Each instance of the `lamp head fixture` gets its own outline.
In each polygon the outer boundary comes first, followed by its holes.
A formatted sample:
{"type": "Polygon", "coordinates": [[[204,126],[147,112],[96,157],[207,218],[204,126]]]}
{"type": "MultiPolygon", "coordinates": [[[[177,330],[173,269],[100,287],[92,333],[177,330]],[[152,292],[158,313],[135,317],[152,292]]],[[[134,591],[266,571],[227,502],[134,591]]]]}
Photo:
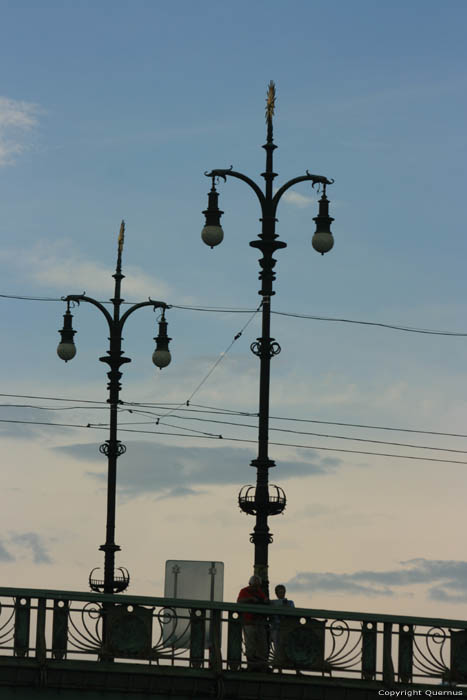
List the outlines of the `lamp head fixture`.
{"type": "Polygon", "coordinates": [[[218,197],[219,195],[215,187],[215,179],[213,175],[212,180],[212,186],[210,191],[208,194],[208,208],[203,211],[206,221],[201,233],[202,240],[212,248],[222,242],[224,235],[222,227],[220,223],[220,219],[223,213],[218,207],[218,197]]]}
{"type": "Polygon", "coordinates": [[[73,317],[70,311],[69,302],[67,302],[67,310],[64,315],[64,322],[63,327],[59,332],[61,335],[61,340],[57,348],[57,353],[60,358],[66,362],[72,359],[76,354],[76,347],[73,338],[76,332],[72,327],[72,319],[73,317]]]}
{"type": "Polygon", "coordinates": [[[153,353],[152,360],[155,365],[161,369],[169,365],[171,361],[171,355],[168,346],[171,339],[167,334],[167,322],[165,319],[165,309],[163,309],[161,319],[159,322],[159,331],[158,336],[154,339],[156,342],[156,348],[153,353]]]}
{"type": "Polygon", "coordinates": [[[319,209],[318,216],[314,217],[314,220],[316,224],[316,229],[312,239],[312,245],[315,250],[323,255],[331,250],[334,244],[334,239],[330,227],[331,223],[335,219],[329,216],[329,201],[326,196],[326,184],[323,185],[323,193],[319,201],[319,209]]]}

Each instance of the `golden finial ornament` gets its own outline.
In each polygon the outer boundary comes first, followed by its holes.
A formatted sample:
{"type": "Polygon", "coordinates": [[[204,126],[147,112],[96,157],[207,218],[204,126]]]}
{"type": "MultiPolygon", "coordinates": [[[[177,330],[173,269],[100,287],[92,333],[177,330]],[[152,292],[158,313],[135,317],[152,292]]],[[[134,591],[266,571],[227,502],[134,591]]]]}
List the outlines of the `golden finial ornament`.
{"type": "Polygon", "coordinates": [[[122,220],[120,228],[120,230],[118,238],[118,249],[119,253],[121,253],[123,249],[124,240],[125,224],[124,220],[122,220]]]}
{"type": "Polygon", "coordinates": [[[266,104],[266,121],[271,121],[274,114],[276,95],[275,83],[271,80],[269,83],[268,88],[266,104]]]}

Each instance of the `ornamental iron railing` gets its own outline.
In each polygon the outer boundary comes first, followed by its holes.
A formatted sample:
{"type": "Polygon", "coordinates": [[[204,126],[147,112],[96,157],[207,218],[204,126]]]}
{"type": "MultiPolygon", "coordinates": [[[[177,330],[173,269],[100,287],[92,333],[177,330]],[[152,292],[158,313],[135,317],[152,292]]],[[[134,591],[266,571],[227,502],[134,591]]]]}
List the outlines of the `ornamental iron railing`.
{"type": "Polygon", "coordinates": [[[24,589],[0,588],[0,657],[11,656],[17,660],[34,658],[43,663],[58,663],[64,660],[110,661],[140,664],[180,666],[219,672],[243,670],[247,667],[242,631],[243,613],[254,613],[254,624],[262,628],[268,639],[268,667],[278,673],[360,679],[366,681],[405,685],[433,683],[449,686],[467,683],[467,621],[279,607],[135,596],[24,589]]]}

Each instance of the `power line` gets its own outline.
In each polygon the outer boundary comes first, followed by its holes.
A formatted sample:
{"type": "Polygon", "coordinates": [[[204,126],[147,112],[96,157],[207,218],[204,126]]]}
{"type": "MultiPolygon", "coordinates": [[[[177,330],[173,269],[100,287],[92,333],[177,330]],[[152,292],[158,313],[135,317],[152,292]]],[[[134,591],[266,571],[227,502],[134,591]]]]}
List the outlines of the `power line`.
{"type": "MultiPolygon", "coordinates": [[[[373,327],[377,327],[405,332],[420,334],[457,337],[467,337],[467,332],[450,331],[420,328],[398,324],[393,324],[376,321],[365,321],[340,317],[333,317],[305,314],[293,312],[286,312],[271,310],[272,314],[288,317],[328,322],[343,323],[373,327]]],[[[211,307],[180,305],[172,304],[169,308],[192,311],[218,313],[252,313],[253,309],[241,309],[221,307],[211,307]]],[[[64,302],[63,298],[23,296],[17,295],[0,294],[0,298],[9,299],[33,301],[56,302],[64,302]]],[[[101,301],[102,304],[110,304],[110,301],[101,301]]],[[[133,304],[133,302],[122,302],[127,305],[133,304]]]]}
{"type": "MultiPolygon", "coordinates": [[[[306,445],[278,442],[269,442],[270,445],[278,446],[291,447],[299,449],[309,449],[319,451],[326,451],[373,456],[388,457],[396,459],[401,459],[441,463],[460,464],[466,465],[467,461],[463,461],[419,456],[372,452],[339,448],[333,448],[310,445],[306,445]]],[[[170,433],[162,431],[151,431],[122,428],[121,432],[140,434],[148,434],[153,436],[157,436],[161,435],[173,437],[184,437],[213,440],[219,440],[249,444],[257,444],[257,440],[252,440],[221,435],[213,437],[208,435],[191,435],[184,433],[170,433]]],[[[106,430],[106,426],[99,426],[91,424],[84,425],[60,423],[28,421],[0,419],[0,423],[5,423],[61,427],[106,430]]]]}
{"type": "MultiPolygon", "coordinates": [[[[330,434],[326,434],[307,431],[301,431],[290,429],[270,427],[270,431],[280,432],[301,435],[361,442],[402,447],[459,453],[463,454],[467,454],[467,450],[462,450],[450,448],[434,447],[423,445],[416,445],[408,443],[403,443],[362,438],[330,434]]],[[[212,419],[199,418],[188,416],[179,416],[172,414],[172,418],[184,420],[198,421],[239,427],[243,427],[257,429],[257,425],[239,423],[235,422],[212,419]]],[[[147,415],[153,415],[157,417],[156,425],[166,425],[165,421],[159,419],[164,416],[146,411],[135,411],[147,415]]],[[[133,423],[134,426],[140,423],[133,423]]],[[[174,428],[179,426],[170,426],[174,428]]],[[[120,409],[127,410],[133,411],[129,409],[120,409]]]]}
{"type": "MultiPolygon", "coordinates": [[[[208,379],[220,363],[223,360],[234,344],[242,335],[245,330],[252,321],[262,306],[262,301],[257,308],[252,314],[248,321],[244,325],[239,332],[237,332],[225,351],[221,352],[219,356],[210,369],[190,395],[187,400],[179,404],[179,406],[188,405],[190,401],[208,379]]],[[[178,408],[175,408],[168,411],[164,416],[170,416],[178,408]]]]}
{"type": "MultiPolygon", "coordinates": [[[[344,422],[330,421],[326,421],[314,419],[305,419],[271,415],[270,419],[285,421],[309,423],[338,426],[401,432],[449,437],[467,438],[467,434],[449,433],[445,432],[384,426],[365,424],[356,424],[344,422]]],[[[179,411],[206,413],[212,413],[215,415],[236,415],[246,417],[258,417],[258,413],[254,412],[236,411],[232,409],[222,409],[222,408],[190,403],[188,408],[180,408],[179,411]]],[[[152,408],[157,408],[162,405],[158,403],[142,402],[122,402],[122,405],[138,406],[152,408]]]]}
{"type": "Polygon", "coordinates": [[[395,330],[414,333],[436,335],[462,337],[467,337],[467,332],[445,331],[419,328],[394,324],[390,324],[382,322],[375,322],[365,321],[343,318],[316,316],[318,315],[310,315],[287,312],[272,311],[273,314],[297,318],[333,322],[337,322],[360,325],[378,327],[395,330]]]}
{"type": "MultiPolygon", "coordinates": [[[[203,405],[179,402],[133,402],[121,401],[119,405],[124,406],[147,408],[166,408],[174,405],[178,411],[184,411],[192,413],[211,413],[215,415],[228,415],[246,417],[258,417],[258,413],[203,405]]],[[[451,433],[439,431],[385,426],[366,424],[357,424],[345,422],[331,421],[326,421],[315,419],[308,419],[280,416],[270,416],[271,419],[283,421],[309,423],[357,428],[371,429],[448,437],[467,438],[467,434],[451,433]]],[[[109,406],[106,401],[96,401],[74,398],[44,396],[22,395],[6,393],[0,393],[0,397],[23,398],[38,400],[48,400],[62,402],[82,403],[93,404],[103,404],[105,408],[109,406]]]]}
{"type": "Polygon", "coordinates": [[[22,398],[38,400],[47,400],[78,403],[100,404],[104,404],[108,405],[106,401],[90,400],[69,398],[63,397],[40,396],[26,395],[21,395],[5,393],[0,393],[0,396],[5,397],[18,398],[22,398]]]}
{"type": "MultiPolygon", "coordinates": [[[[284,428],[270,427],[269,431],[288,433],[292,434],[344,440],[401,447],[467,454],[467,450],[421,445],[347,436],[320,433],[309,431],[302,431],[284,428]]],[[[133,421],[126,423],[119,422],[119,425],[165,425],[169,427],[179,428],[179,426],[167,423],[164,419],[169,413],[163,414],[148,410],[133,408],[120,408],[119,413],[126,412],[148,416],[153,416],[156,420],[140,422],[133,421]]],[[[84,410],[103,410],[109,408],[105,406],[97,406],[93,407],[83,406],[49,407],[26,404],[0,404],[0,408],[26,408],[40,410],[54,411],[75,410],[79,409],[84,410]]],[[[190,415],[180,416],[170,412],[171,417],[179,420],[205,422],[244,428],[257,429],[257,425],[226,421],[207,418],[194,417],[190,415]]],[[[188,431],[217,437],[219,435],[185,427],[183,429],[188,431]]],[[[93,423],[92,426],[100,427],[108,426],[108,423],[93,423]]]]}

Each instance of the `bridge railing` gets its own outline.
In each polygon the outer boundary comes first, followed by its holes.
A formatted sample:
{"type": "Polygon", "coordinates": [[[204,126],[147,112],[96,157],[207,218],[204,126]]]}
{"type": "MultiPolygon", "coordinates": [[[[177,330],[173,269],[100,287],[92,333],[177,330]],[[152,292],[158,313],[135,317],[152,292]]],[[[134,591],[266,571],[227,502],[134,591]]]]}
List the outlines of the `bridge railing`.
{"type": "Polygon", "coordinates": [[[35,659],[42,664],[81,659],[105,662],[179,666],[216,671],[237,671],[247,667],[242,632],[243,613],[254,613],[254,623],[262,628],[269,641],[268,666],[278,672],[360,679],[393,684],[433,683],[450,685],[467,683],[467,621],[322,610],[279,607],[122,595],[116,596],[77,592],[12,588],[0,588],[0,657],[11,656],[17,659],[35,659]]]}

